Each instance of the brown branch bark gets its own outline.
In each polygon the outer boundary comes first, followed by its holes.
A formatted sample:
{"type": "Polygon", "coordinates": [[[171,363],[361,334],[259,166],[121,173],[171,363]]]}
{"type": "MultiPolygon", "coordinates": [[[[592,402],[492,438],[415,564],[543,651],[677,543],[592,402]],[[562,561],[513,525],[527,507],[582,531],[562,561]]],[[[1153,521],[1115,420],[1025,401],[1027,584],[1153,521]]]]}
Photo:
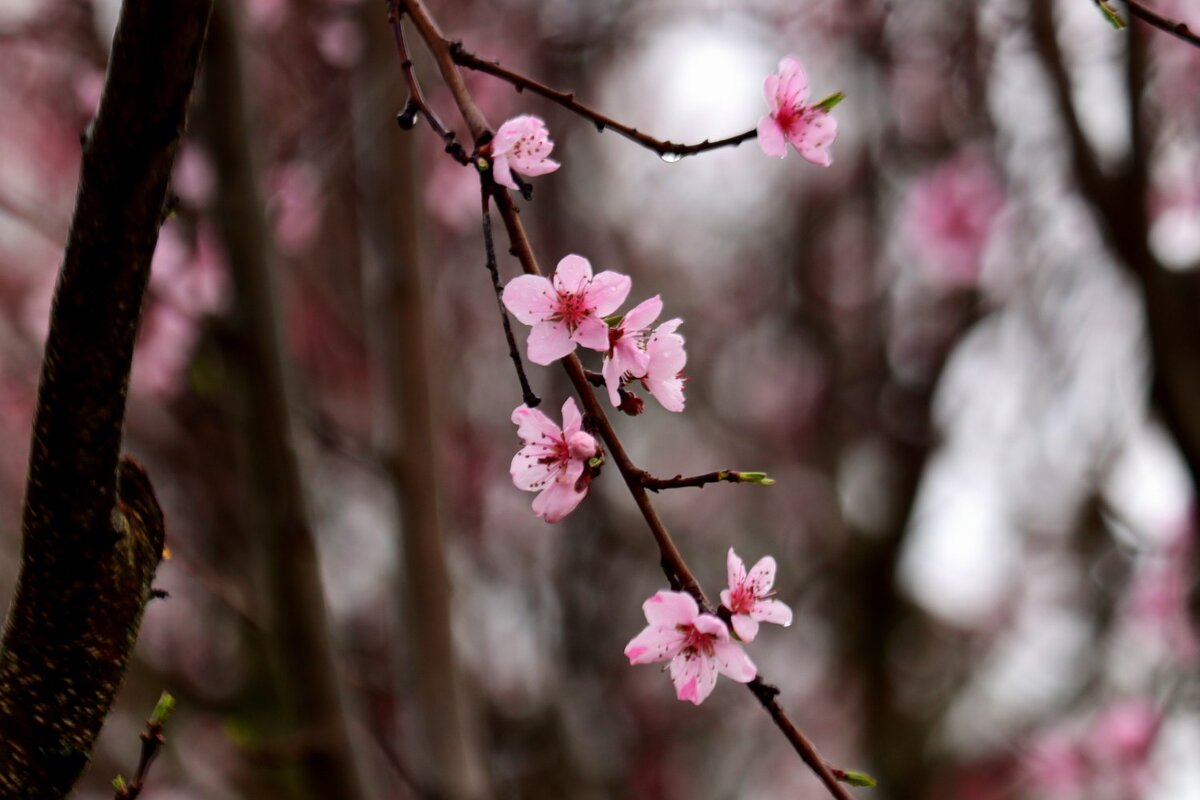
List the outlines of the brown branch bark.
{"type": "Polygon", "coordinates": [[[444,42],[456,64],[497,78],[511,84],[517,92],[526,90],[545,98],[592,122],[598,132],[610,130],[641,146],[667,158],[678,159],[725,147],[736,147],[744,142],[757,138],[757,129],[753,128],[732,136],[713,141],[707,140],[694,144],[684,144],[658,139],[608,116],[576,100],[575,93],[555,89],[519,73],[504,68],[498,62],[485,60],[466,50],[460,42],[444,42]]]}
{"type": "MultiPolygon", "coordinates": [[[[587,374],[577,356],[571,354],[561,362],[588,415],[593,418],[607,447],[610,458],[615,463],[659,548],[663,570],[673,588],[684,590],[695,597],[702,610],[712,614],[714,610],[653,505],[642,482],[645,473],[631,461],[588,380],[587,374]]],[[[431,52],[477,145],[492,134],[490,126],[474,102],[454,61],[449,43],[440,33],[421,0],[404,0],[404,8],[431,52]]],[[[852,800],[850,793],[839,781],[812,743],[792,722],[777,700],[778,690],[765,683],[760,676],[747,685],[803,761],[816,775],[831,795],[839,800],[852,800]]],[[[516,207],[508,191],[496,186],[495,200],[509,236],[513,251],[527,274],[542,275],[516,207]]]]}
{"type": "Polygon", "coordinates": [[[0,650],[0,798],[54,798],[64,796],[77,781],[123,677],[162,550],[163,519],[145,471],[129,460],[119,460],[128,377],[141,307],[174,157],[182,134],[212,1],[182,0],[173,3],[127,0],[122,9],[101,104],[85,145],[76,206],[54,300],[40,381],[24,509],[21,574],[0,650]]]}
{"type": "Polygon", "coordinates": [[[252,124],[247,104],[236,13],[241,4],[222,0],[214,6],[212,29],[206,53],[206,114],[218,177],[215,214],[232,273],[235,301],[232,324],[239,341],[243,448],[249,485],[246,499],[253,530],[259,531],[258,549],[266,626],[287,715],[305,744],[295,755],[305,786],[310,796],[353,800],[364,796],[344,715],[312,527],[305,504],[303,482],[294,445],[273,266],[275,261],[251,147],[252,124]]]}

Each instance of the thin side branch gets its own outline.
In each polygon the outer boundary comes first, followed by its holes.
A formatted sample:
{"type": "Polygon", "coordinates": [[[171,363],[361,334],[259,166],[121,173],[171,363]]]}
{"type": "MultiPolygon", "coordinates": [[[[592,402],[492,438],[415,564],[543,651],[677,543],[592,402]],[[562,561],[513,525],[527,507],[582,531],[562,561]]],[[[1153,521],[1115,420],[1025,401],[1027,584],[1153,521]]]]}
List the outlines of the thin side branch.
{"type": "MultiPolygon", "coordinates": [[[[1157,13],[1137,0],[1123,0],[1131,16],[1136,18],[1195,47],[1200,48],[1200,36],[1191,30],[1188,25],[1183,22],[1169,19],[1157,13]]],[[[1103,13],[1107,10],[1105,0],[1093,0],[1103,13]]]]}
{"type": "Polygon", "coordinates": [[[722,470],[694,476],[686,477],[677,474],[674,478],[657,478],[644,472],[641,482],[644,487],[654,493],[664,489],[687,488],[702,488],[707,485],[720,482],[741,483],[764,485],[773,485],[775,481],[767,477],[765,473],[728,470],[722,470]]]}
{"type": "Polygon", "coordinates": [[[486,259],[486,266],[490,274],[498,305],[510,358],[514,365],[521,389],[524,405],[531,409],[540,405],[541,400],[531,389],[515,340],[510,320],[502,300],[502,288],[496,258],[491,225],[489,195],[491,181],[488,175],[481,174],[481,210],[486,259]]]}
{"type": "Polygon", "coordinates": [[[136,800],[144,789],[146,777],[152,764],[157,757],[165,743],[164,729],[166,720],[174,708],[174,698],[167,692],[163,692],[153,712],[147,721],[144,731],[140,734],[141,750],[139,761],[133,780],[128,785],[120,775],[113,782],[115,792],[114,800],[136,800]]]}
{"type": "Polygon", "coordinates": [[[521,74],[502,67],[498,62],[483,59],[466,50],[460,41],[450,42],[443,40],[442,45],[447,48],[454,62],[461,66],[493,76],[513,85],[518,92],[526,90],[543,97],[591,121],[599,132],[610,130],[651,151],[666,159],[675,160],[726,147],[736,147],[746,141],[757,138],[757,129],[753,129],[725,138],[713,141],[708,139],[696,144],[684,144],[658,139],[620,122],[577,101],[574,92],[560,91],[521,74]]]}
{"type": "Polygon", "coordinates": [[[445,151],[461,164],[466,165],[470,164],[470,159],[463,147],[456,139],[456,134],[445,126],[425,100],[419,86],[408,51],[402,24],[402,9],[398,9],[395,3],[388,2],[388,21],[392,31],[396,47],[401,59],[401,66],[409,92],[409,98],[405,108],[397,118],[402,128],[413,128],[418,121],[416,117],[422,114],[431,128],[445,143],[445,151]]]}

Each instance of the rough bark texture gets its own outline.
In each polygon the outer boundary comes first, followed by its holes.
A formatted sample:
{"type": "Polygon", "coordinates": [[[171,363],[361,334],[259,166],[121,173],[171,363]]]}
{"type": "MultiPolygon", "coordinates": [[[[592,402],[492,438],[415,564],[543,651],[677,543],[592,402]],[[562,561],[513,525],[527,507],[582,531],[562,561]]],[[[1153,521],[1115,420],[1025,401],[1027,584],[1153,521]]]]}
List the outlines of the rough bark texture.
{"type": "Polygon", "coordinates": [[[275,259],[251,148],[251,117],[246,102],[236,14],[238,4],[224,0],[216,3],[206,57],[206,110],[219,180],[215,212],[232,273],[235,295],[233,326],[238,342],[238,364],[243,392],[239,421],[253,510],[251,529],[257,531],[263,598],[273,655],[288,719],[303,743],[297,759],[306,793],[314,797],[354,800],[364,796],[345,720],[313,532],[305,502],[303,482],[293,440],[282,339],[272,270],[275,259]]]}
{"type": "Polygon", "coordinates": [[[126,459],[118,466],[128,378],[139,316],[174,156],[181,136],[210,11],[211,0],[182,0],[170,3],[128,0],[122,9],[100,109],[85,143],[77,203],[55,295],[39,388],[24,509],[22,563],[16,595],[8,615],[0,655],[0,798],[51,798],[64,796],[78,779],[121,682],[163,546],[163,520],[145,471],[126,459]]]}

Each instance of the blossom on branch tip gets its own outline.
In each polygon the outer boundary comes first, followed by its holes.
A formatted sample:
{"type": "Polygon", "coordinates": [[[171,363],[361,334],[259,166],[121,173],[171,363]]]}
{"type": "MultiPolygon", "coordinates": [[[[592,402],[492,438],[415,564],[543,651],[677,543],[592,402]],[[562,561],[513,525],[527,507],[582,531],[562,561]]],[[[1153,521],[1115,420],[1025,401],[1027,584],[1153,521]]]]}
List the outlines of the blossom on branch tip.
{"type": "Polygon", "coordinates": [[[525,443],[511,461],[510,473],[516,487],[522,490],[540,492],[531,505],[535,515],[550,523],[557,522],[575,509],[586,495],[590,476],[587,472],[587,462],[600,450],[595,438],[582,430],[582,417],[571,397],[562,406],[563,424],[561,428],[542,412],[523,405],[515,408],[511,421],[518,426],[518,435],[525,443]]]}
{"type": "Polygon", "coordinates": [[[659,591],[642,604],[648,626],[629,642],[624,651],[631,664],[647,664],[670,659],[670,673],[679,699],[698,705],[705,700],[714,688],[718,672],[738,682],[747,683],[757,675],[757,669],[740,645],[731,639],[726,624],[713,614],[701,613],[695,599],[685,592],[659,591]]]}
{"type": "Polygon", "coordinates": [[[730,548],[727,558],[727,567],[729,588],[721,592],[721,603],[730,611],[733,629],[742,641],[751,642],[756,637],[760,621],[787,626],[791,625],[793,617],[791,609],[780,601],[771,599],[777,564],[772,556],[766,556],[759,560],[748,573],[741,558],[730,548]]]}
{"type": "Polygon", "coordinates": [[[544,122],[539,117],[523,115],[508,120],[500,126],[490,144],[493,176],[496,183],[514,190],[519,188],[512,175],[513,171],[531,177],[547,174],[558,169],[561,165],[548,157],[554,146],[544,122]]]}
{"type": "Polygon", "coordinates": [[[530,360],[540,365],[547,365],[572,353],[578,344],[603,353],[609,351],[609,328],[602,318],[611,314],[624,302],[631,288],[631,278],[608,270],[593,276],[591,265],[586,258],[573,254],[565,257],[558,264],[552,281],[542,276],[522,275],[509,282],[502,294],[503,305],[522,323],[534,327],[529,334],[527,352],[530,360]]]}
{"type": "Polygon", "coordinates": [[[686,379],[681,374],[687,360],[683,336],[675,332],[682,323],[681,319],[676,318],[660,324],[645,343],[648,362],[645,376],[640,380],[666,410],[682,413],[685,403],[683,388],[686,379]]]}
{"type": "Polygon", "coordinates": [[[627,375],[632,378],[643,378],[646,374],[651,360],[645,348],[645,331],[657,318],[662,310],[661,297],[657,295],[639,304],[624,315],[620,322],[608,329],[609,347],[604,359],[602,370],[609,399],[615,408],[621,406],[619,391],[623,378],[627,375]]]}
{"type": "Polygon", "coordinates": [[[805,105],[809,92],[808,78],[800,61],[793,56],[785,56],[780,62],[777,72],[766,77],[763,90],[770,110],[758,123],[758,141],[766,156],[781,158],[786,157],[788,141],[809,162],[822,166],[830,166],[831,160],[828,149],[837,135],[837,123],[827,110],[841,98],[838,94],[813,106],[805,105]]]}

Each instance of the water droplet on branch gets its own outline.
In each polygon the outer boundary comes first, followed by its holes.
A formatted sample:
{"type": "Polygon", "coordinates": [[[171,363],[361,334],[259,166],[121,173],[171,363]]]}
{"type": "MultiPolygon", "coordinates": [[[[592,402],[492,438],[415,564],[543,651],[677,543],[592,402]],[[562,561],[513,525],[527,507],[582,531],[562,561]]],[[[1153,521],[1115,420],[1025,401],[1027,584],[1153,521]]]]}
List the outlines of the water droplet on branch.
{"type": "Polygon", "coordinates": [[[397,123],[402,130],[411,130],[418,124],[420,117],[420,109],[418,105],[414,100],[410,99],[406,104],[402,111],[397,115],[397,123]]]}

